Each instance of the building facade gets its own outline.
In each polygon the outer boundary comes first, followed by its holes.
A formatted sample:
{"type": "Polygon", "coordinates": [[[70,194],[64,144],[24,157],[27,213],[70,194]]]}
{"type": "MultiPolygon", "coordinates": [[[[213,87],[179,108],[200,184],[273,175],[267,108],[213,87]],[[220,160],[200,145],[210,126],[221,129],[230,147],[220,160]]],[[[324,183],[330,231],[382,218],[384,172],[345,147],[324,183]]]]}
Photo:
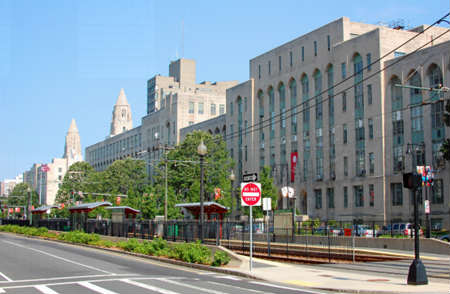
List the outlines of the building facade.
{"type": "Polygon", "coordinates": [[[69,167],[75,163],[83,160],[81,150],[81,145],[79,133],[75,120],[73,118],[65,138],[65,146],[62,158],[53,158],[51,162],[46,164],[34,164],[30,170],[26,171],[23,175],[24,181],[38,193],[39,197],[39,203],[45,205],[53,205],[59,188],[69,167]]]}
{"type": "MultiPolygon", "coordinates": [[[[387,222],[411,221],[412,217],[412,200],[408,190],[403,188],[401,175],[418,165],[429,165],[435,172],[434,187],[424,189],[422,201],[427,197],[431,202],[431,220],[433,225],[449,227],[449,195],[450,187],[449,166],[442,160],[439,150],[444,138],[449,138],[449,131],[442,122],[444,92],[406,88],[412,86],[437,89],[441,86],[448,87],[450,44],[445,28],[422,26],[409,30],[353,22],[343,17],[250,60],[250,79],[227,90],[226,136],[227,146],[236,164],[235,174],[241,179],[242,174],[257,172],[264,166],[270,167],[276,183],[279,187],[290,186],[295,189],[296,207],[301,214],[314,218],[350,221],[359,220],[387,222]],[[424,149],[418,154],[417,147],[424,149]]],[[[207,126],[196,125],[190,128],[207,130],[207,126]]]]}
{"type": "MultiPolygon", "coordinates": [[[[222,82],[206,82],[196,83],[196,68],[194,60],[180,59],[169,64],[169,77],[157,75],[150,79],[147,84],[147,115],[143,117],[141,125],[135,128],[122,129],[120,133],[111,136],[104,140],[86,148],[86,160],[97,170],[104,170],[117,159],[122,159],[130,156],[147,160],[150,171],[163,152],[159,146],[163,145],[174,146],[180,142],[180,129],[225,114],[226,90],[238,83],[236,81],[222,82]]],[[[113,124],[117,116],[113,116],[113,124]]]]}

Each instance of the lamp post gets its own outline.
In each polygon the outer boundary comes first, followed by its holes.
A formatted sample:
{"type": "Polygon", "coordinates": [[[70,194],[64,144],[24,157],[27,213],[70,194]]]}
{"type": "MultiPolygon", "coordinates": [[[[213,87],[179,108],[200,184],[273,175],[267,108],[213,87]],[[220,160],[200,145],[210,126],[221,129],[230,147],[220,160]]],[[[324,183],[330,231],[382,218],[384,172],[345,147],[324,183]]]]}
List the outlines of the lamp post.
{"type": "Polygon", "coordinates": [[[203,201],[204,197],[204,157],[207,153],[207,148],[204,144],[202,139],[199,145],[198,144],[197,152],[200,158],[200,175],[201,179],[200,186],[200,235],[201,243],[205,242],[204,241],[204,205],[203,201]]]}
{"type": "Polygon", "coordinates": [[[417,156],[417,151],[424,151],[424,144],[416,145],[418,144],[407,144],[407,154],[411,154],[413,156],[412,165],[412,173],[406,174],[403,175],[404,186],[411,190],[412,195],[413,193],[414,209],[414,222],[415,252],[415,258],[409,268],[407,283],[413,285],[423,285],[428,284],[428,282],[426,270],[420,258],[420,254],[419,227],[419,215],[418,206],[419,206],[417,194],[418,187],[421,185],[421,177],[417,173],[415,166],[416,165],[415,161],[417,156]]]}
{"type": "Polygon", "coordinates": [[[231,173],[230,173],[229,177],[231,184],[231,188],[230,192],[231,196],[231,200],[232,216],[235,217],[237,216],[238,204],[236,200],[236,211],[233,207],[234,197],[234,187],[235,175],[233,169],[231,169],[231,173]]]}

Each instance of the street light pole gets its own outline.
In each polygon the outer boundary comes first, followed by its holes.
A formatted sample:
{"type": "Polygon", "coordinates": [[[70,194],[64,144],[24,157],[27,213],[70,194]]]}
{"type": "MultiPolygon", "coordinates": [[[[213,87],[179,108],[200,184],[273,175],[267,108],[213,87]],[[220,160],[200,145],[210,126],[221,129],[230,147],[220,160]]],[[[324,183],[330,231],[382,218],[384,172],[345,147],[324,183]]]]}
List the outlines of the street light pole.
{"type": "Polygon", "coordinates": [[[204,198],[204,157],[207,153],[207,148],[204,144],[202,139],[197,149],[200,159],[200,175],[201,179],[200,186],[200,235],[201,243],[204,243],[204,202],[203,204],[204,198]]]}
{"type": "Polygon", "coordinates": [[[233,169],[231,169],[231,172],[229,177],[231,184],[231,188],[230,192],[231,196],[231,207],[232,213],[231,215],[235,217],[237,216],[237,212],[238,206],[236,202],[236,211],[233,207],[234,199],[234,185],[235,175],[233,169]]]}

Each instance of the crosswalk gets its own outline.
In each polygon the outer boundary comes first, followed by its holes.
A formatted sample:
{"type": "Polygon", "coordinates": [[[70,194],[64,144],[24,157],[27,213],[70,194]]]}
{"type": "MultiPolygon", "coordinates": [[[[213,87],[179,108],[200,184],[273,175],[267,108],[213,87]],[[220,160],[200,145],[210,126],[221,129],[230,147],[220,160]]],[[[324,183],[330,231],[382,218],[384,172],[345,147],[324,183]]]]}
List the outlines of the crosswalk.
{"type": "Polygon", "coordinates": [[[249,280],[242,278],[224,275],[207,275],[208,279],[181,277],[147,277],[143,276],[117,277],[112,276],[102,278],[71,281],[40,281],[36,283],[23,283],[12,285],[1,284],[0,293],[12,294],[27,293],[43,294],[88,293],[110,294],[133,293],[137,294],[144,293],[177,294],[193,293],[197,294],[206,293],[216,294],[249,293],[259,294],[268,293],[300,293],[297,289],[278,286],[270,284],[262,285],[256,281],[249,280]]]}

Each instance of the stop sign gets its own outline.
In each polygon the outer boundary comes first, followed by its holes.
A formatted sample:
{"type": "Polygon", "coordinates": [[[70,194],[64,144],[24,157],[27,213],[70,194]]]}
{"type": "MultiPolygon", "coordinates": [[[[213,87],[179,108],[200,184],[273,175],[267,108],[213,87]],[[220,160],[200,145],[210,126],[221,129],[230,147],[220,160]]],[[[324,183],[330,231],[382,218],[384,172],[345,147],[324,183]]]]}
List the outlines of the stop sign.
{"type": "Polygon", "coordinates": [[[251,183],[241,183],[241,205],[244,206],[261,206],[261,184],[259,183],[249,182],[251,183]]]}

